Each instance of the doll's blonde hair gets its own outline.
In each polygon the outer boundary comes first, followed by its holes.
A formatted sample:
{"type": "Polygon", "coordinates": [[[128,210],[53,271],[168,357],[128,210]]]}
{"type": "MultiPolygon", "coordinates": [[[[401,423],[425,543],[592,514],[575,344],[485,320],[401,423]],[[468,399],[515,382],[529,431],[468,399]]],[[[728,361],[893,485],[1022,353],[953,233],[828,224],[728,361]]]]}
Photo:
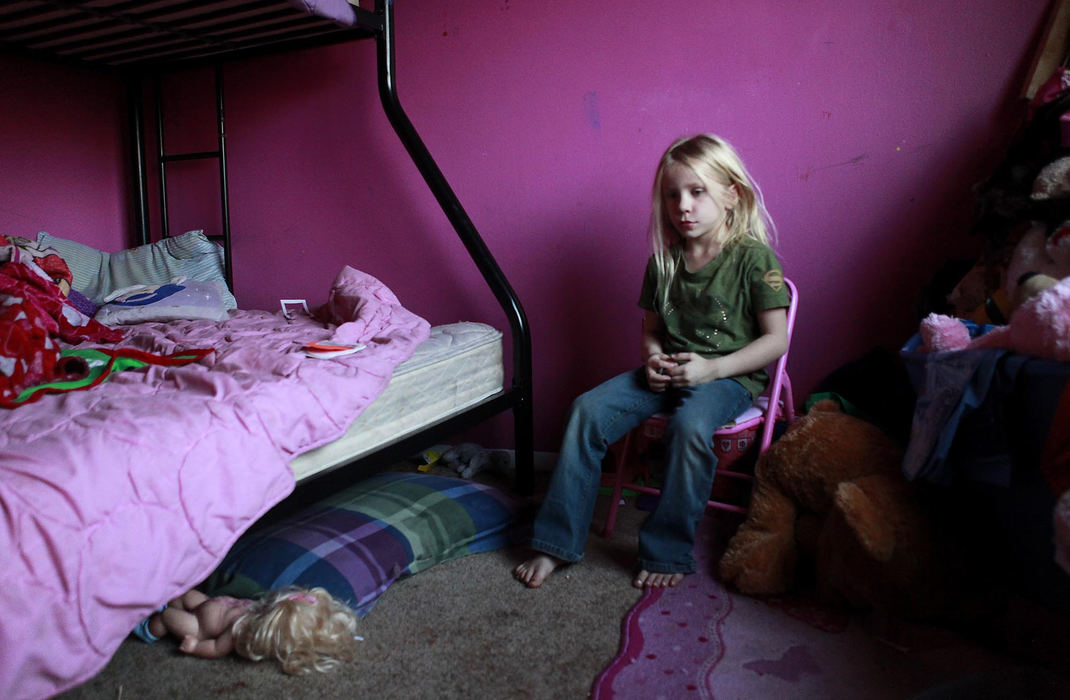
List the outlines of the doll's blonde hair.
{"type": "Polygon", "coordinates": [[[765,244],[772,244],[775,239],[775,226],[765,206],[761,191],[746,169],[739,155],[726,140],[711,134],[699,134],[694,136],[678,139],[666,150],[658,164],[652,190],[652,208],[650,236],[657,271],[659,308],[663,304],[682,253],[682,243],[670,218],[662,189],[665,170],[671,163],[689,167],[708,189],[717,184],[734,188],[738,198],[736,205],[729,211],[724,234],[719,241],[723,250],[747,236],[765,244]]]}
{"type": "Polygon", "coordinates": [[[355,657],[357,616],[351,608],[336,600],[324,588],[311,588],[288,587],[272,591],[250,605],[247,611],[234,622],[232,630],[236,653],[253,661],[275,659],[285,673],[296,675],[317,671],[328,671],[355,657]]]}

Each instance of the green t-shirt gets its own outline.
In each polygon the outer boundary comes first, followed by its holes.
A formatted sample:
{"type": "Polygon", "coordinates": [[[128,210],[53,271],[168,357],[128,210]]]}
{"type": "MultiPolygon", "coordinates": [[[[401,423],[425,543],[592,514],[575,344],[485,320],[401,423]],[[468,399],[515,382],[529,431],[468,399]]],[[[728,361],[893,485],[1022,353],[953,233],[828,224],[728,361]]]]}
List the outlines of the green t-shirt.
{"type": "MultiPolygon", "coordinates": [[[[761,311],[789,306],[789,299],[781,267],[771,247],[747,237],[726,248],[714,260],[698,271],[687,272],[681,255],[676,256],[676,270],[664,308],[658,308],[657,283],[653,255],[648,262],[639,299],[640,308],[658,313],[665,327],[665,336],[661,339],[665,353],[694,352],[706,358],[729,354],[748,345],[761,334],[756,318],[761,311]]],[[[735,378],[756,397],[768,383],[767,372],[763,369],[735,378]]]]}

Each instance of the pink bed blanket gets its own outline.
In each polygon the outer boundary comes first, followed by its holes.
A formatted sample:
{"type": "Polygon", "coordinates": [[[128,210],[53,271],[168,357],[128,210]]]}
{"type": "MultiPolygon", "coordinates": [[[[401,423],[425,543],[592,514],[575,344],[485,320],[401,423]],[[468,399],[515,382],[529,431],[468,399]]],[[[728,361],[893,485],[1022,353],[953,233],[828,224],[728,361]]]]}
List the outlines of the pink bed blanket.
{"type": "Polygon", "coordinates": [[[337,278],[320,322],[299,311],[288,320],[280,313],[235,310],[227,322],[191,321],[131,325],[122,344],[163,355],[181,349],[210,347],[216,350],[195,364],[118,373],[92,390],[52,395],[0,415],[0,698],[40,698],[60,692],[95,676],[141,619],[172,597],[198,584],[209,574],[244,530],[294,489],[294,478],[288,462],[296,455],[335,439],[387,385],[395,366],[406,359],[429,334],[429,323],[402,307],[392,292],[375,278],[347,267],[337,278]],[[364,351],[331,359],[311,359],[302,354],[301,343],[328,340],[365,343],[364,351]]]}

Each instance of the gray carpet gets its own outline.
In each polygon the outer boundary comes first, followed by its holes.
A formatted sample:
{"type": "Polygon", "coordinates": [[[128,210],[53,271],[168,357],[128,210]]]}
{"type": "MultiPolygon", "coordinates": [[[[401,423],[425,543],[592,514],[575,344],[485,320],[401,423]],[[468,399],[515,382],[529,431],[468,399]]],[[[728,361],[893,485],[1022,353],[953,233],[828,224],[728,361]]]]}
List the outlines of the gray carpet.
{"type": "Polygon", "coordinates": [[[65,694],[64,698],[315,698],[378,697],[585,698],[596,676],[618,652],[621,620],[640,595],[629,583],[634,572],[636,532],[642,515],[631,508],[621,508],[618,528],[611,542],[592,532],[584,563],[559,570],[542,588],[530,591],[512,578],[511,569],[522,559],[522,551],[500,551],[473,555],[439,565],[393,585],[364,619],[359,633],[364,637],[361,658],[341,670],[316,676],[288,677],[266,662],[256,664],[234,657],[211,661],[185,657],[168,639],[152,645],[128,638],[99,676],[65,694]]]}
{"type": "MultiPolygon", "coordinates": [[[[621,508],[616,532],[609,542],[592,531],[585,562],[558,570],[541,589],[529,590],[514,580],[510,572],[525,554],[519,550],[482,553],[445,563],[394,584],[362,622],[362,657],[338,671],[303,677],[288,677],[268,662],[256,664],[234,657],[213,661],[184,657],[168,639],[151,646],[129,638],[98,677],[63,695],[64,699],[181,698],[585,698],[597,676],[618,654],[622,619],[641,596],[630,584],[635,565],[637,529],[644,514],[631,506],[621,508]]],[[[896,687],[908,687],[928,700],[971,697],[1070,698],[1070,681],[1065,674],[1065,650],[1070,648],[1070,630],[1063,619],[1032,609],[1007,614],[1008,625],[987,629],[990,644],[979,645],[936,633],[937,645],[912,649],[874,643],[876,665],[887,664],[916,679],[896,687]],[[989,659],[980,667],[971,658],[989,659]]],[[[799,622],[776,606],[732,594],[738,609],[728,633],[730,652],[748,658],[765,654],[777,664],[776,653],[764,649],[770,629],[787,634],[799,622]]],[[[812,685],[813,697],[836,697],[836,676],[829,676],[825,685],[812,685]]],[[[728,516],[716,526],[729,528],[739,520],[728,516]]],[[[832,643],[843,643],[843,635],[828,635],[832,643]]],[[[605,498],[594,521],[600,526],[605,498]]],[[[865,618],[853,617],[852,625],[865,624],[865,618]]],[[[880,673],[869,679],[879,684],[880,673]]]]}

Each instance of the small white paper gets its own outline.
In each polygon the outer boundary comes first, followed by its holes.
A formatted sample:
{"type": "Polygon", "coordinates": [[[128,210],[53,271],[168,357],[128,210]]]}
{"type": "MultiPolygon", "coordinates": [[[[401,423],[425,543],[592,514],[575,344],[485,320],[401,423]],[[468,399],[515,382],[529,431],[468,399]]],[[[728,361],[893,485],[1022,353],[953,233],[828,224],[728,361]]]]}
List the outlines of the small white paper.
{"type": "Polygon", "coordinates": [[[285,318],[289,320],[293,318],[293,312],[287,307],[299,305],[304,311],[306,315],[311,315],[310,313],[305,299],[281,299],[280,302],[282,314],[285,318]]]}

